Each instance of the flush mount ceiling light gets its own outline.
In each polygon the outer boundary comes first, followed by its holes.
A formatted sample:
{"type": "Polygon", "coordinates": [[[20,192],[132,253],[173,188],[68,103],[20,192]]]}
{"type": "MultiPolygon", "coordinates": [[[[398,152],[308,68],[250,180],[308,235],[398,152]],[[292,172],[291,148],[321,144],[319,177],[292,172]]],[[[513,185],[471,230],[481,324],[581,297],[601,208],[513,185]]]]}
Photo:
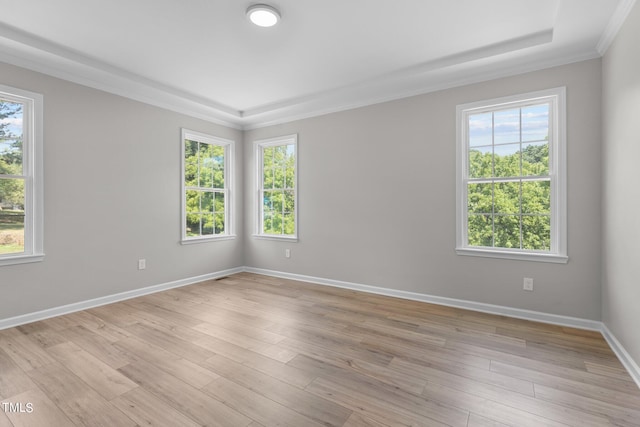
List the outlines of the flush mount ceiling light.
{"type": "Polygon", "coordinates": [[[270,27],[276,25],[280,19],[280,14],[277,9],[271,6],[263,4],[257,4],[250,6],[247,10],[247,15],[251,22],[258,26],[265,27],[270,27]]]}

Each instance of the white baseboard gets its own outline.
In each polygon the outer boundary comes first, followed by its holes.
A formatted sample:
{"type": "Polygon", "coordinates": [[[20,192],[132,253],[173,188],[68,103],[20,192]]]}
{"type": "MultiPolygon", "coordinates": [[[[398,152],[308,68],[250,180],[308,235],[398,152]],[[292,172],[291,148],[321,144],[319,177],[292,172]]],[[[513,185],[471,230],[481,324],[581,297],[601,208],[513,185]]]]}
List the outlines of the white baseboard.
{"type": "Polygon", "coordinates": [[[244,271],[258,274],[295,280],[365,292],[447,306],[522,319],[588,330],[601,331],[601,322],[597,321],[515,308],[450,298],[373,286],[303,275],[250,267],[245,267],[244,271]]]}
{"type": "Polygon", "coordinates": [[[230,269],[221,271],[193,277],[151,286],[88,300],[26,314],[4,319],[0,319],[0,330],[54,317],[104,305],[137,297],[208,280],[215,279],[238,273],[245,271],[243,267],[230,269]]]}
{"type": "Polygon", "coordinates": [[[640,366],[635,362],[631,356],[603,322],[601,332],[608,343],[620,361],[629,373],[632,378],[640,389],[640,366]]]}

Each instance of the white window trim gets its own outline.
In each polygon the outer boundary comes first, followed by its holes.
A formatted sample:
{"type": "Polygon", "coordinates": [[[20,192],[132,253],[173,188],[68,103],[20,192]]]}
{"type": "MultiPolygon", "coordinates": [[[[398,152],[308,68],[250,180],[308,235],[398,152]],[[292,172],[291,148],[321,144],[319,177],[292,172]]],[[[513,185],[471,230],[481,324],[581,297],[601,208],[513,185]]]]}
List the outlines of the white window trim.
{"type": "Polygon", "coordinates": [[[235,142],[230,140],[183,128],[181,130],[181,237],[181,244],[185,245],[210,242],[214,241],[231,240],[236,238],[234,217],[235,183],[233,178],[235,161],[235,142]],[[188,237],[186,227],[186,196],[185,173],[185,140],[187,139],[225,147],[224,174],[224,178],[227,190],[225,198],[225,234],[188,237]]]}
{"type": "Polygon", "coordinates": [[[567,192],[566,103],[566,87],[561,87],[540,91],[459,105],[456,110],[457,121],[456,171],[456,253],[462,255],[554,263],[567,263],[567,192]],[[466,176],[468,168],[467,116],[472,113],[495,109],[543,98],[550,100],[551,104],[550,120],[555,124],[552,128],[553,134],[550,147],[549,172],[551,179],[551,251],[546,252],[503,248],[472,247],[467,244],[467,193],[466,176]]]}
{"type": "Polygon", "coordinates": [[[18,254],[0,255],[0,266],[38,262],[44,260],[44,202],[43,179],[43,96],[40,94],[3,85],[0,85],[0,95],[7,100],[23,103],[26,107],[23,112],[23,175],[25,179],[25,251],[18,254]]]}
{"type": "Polygon", "coordinates": [[[255,170],[256,176],[255,182],[256,188],[255,192],[256,210],[255,232],[252,237],[268,240],[288,241],[297,242],[298,238],[299,219],[298,214],[298,139],[297,134],[282,136],[254,141],[254,150],[256,162],[256,166],[255,170]],[[261,197],[261,186],[263,161],[262,156],[262,148],[283,145],[291,145],[292,143],[295,148],[295,162],[294,166],[295,170],[294,181],[294,217],[295,219],[293,235],[278,235],[262,233],[263,227],[263,203],[261,197]]]}

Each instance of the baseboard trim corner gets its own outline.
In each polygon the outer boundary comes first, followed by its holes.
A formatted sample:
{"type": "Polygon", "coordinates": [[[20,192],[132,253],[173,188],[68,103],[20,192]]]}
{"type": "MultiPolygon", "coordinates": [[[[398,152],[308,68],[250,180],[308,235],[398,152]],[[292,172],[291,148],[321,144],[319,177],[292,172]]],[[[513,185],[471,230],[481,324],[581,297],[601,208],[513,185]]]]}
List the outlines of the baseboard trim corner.
{"type": "Polygon", "coordinates": [[[605,323],[602,323],[601,332],[607,342],[618,358],[630,375],[638,387],[640,388],[640,367],[608,328],[605,323]]]}
{"type": "Polygon", "coordinates": [[[110,295],[88,300],[43,310],[0,320],[0,330],[50,318],[121,301],[170,289],[184,286],[208,280],[216,279],[245,271],[243,267],[234,268],[174,281],[110,295]]]}

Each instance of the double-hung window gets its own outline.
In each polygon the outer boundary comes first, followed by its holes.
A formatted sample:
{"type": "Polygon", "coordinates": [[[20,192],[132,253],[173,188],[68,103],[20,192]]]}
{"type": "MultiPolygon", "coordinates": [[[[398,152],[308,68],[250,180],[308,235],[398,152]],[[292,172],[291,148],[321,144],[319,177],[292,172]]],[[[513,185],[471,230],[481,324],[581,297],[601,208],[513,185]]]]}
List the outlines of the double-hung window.
{"type": "Polygon", "coordinates": [[[257,171],[257,204],[258,208],[256,236],[263,237],[289,239],[297,239],[297,134],[265,140],[256,141],[255,145],[256,149],[257,171]]]}
{"type": "Polygon", "coordinates": [[[234,237],[231,211],[232,203],[232,173],[234,149],[234,145],[232,141],[193,131],[182,129],[182,243],[190,243],[234,237]]]}
{"type": "Polygon", "coordinates": [[[528,94],[461,105],[457,107],[457,254],[553,262],[567,262],[566,194],[565,88],[558,88],[528,94]]]}
{"type": "Polygon", "coordinates": [[[44,257],[43,248],[43,176],[42,146],[43,100],[42,95],[6,86],[0,85],[0,265],[6,265],[41,261],[44,257]]]}

